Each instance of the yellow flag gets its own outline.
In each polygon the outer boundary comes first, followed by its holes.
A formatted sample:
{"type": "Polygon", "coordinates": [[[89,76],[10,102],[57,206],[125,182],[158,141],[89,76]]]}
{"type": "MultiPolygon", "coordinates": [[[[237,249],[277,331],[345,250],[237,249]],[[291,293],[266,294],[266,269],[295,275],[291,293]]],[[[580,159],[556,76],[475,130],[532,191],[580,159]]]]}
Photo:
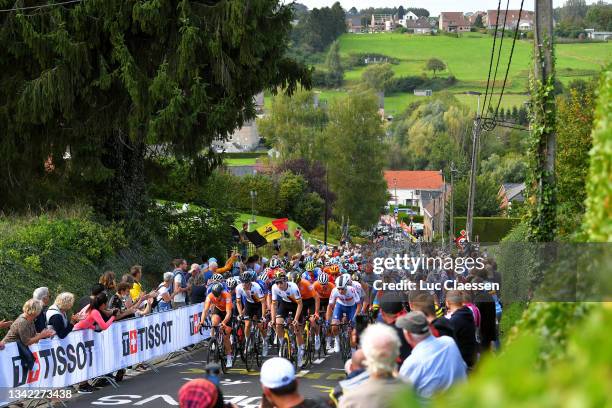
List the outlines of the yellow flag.
{"type": "Polygon", "coordinates": [[[261,227],[256,230],[267,242],[271,242],[276,239],[280,239],[282,236],[281,232],[271,223],[269,223],[261,227]]]}

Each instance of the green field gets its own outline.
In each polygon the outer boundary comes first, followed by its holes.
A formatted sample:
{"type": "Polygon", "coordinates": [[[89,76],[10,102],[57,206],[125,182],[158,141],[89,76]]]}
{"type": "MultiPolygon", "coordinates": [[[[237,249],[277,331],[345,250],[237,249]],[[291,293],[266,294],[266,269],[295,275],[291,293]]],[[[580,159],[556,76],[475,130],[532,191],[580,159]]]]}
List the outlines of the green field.
{"type": "MultiPolygon", "coordinates": [[[[345,34],[340,39],[341,56],[346,56],[352,53],[375,53],[388,55],[400,60],[398,64],[392,66],[396,76],[421,75],[425,72],[424,65],[429,58],[438,58],[444,61],[448,69],[438,75],[443,76],[453,75],[458,79],[457,84],[446,90],[457,95],[460,100],[475,110],[478,98],[464,94],[468,90],[484,92],[486,88],[491,49],[493,37],[477,33],[466,33],[460,38],[382,33],[384,34],[345,34]]],[[[612,42],[587,44],[560,44],[556,46],[556,56],[557,78],[565,84],[576,78],[588,78],[597,74],[604,65],[612,61],[612,42]]],[[[523,40],[516,43],[505,92],[501,106],[507,108],[521,105],[529,98],[525,94],[527,89],[529,72],[532,58],[533,40],[523,40]]],[[[385,111],[390,114],[399,113],[410,103],[421,98],[410,94],[394,94],[385,97],[385,111]]],[[[505,72],[505,68],[512,42],[510,38],[505,38],[495,88],[500,90],[505,72]]],[[[345,72],[346,88],[359,82],[364,67],[345,72]]],[[[345,89],[340,90],[321,90],[321,99],[332,100],[336,97],[345,93],[345,89]]]]}
{"type": "Polygon", "coordinates": [[[230,159],[226,158],[223,162],[228,166],[238,166],[255,165],[257,161],[257,158],[234,158],[230,159]]]}

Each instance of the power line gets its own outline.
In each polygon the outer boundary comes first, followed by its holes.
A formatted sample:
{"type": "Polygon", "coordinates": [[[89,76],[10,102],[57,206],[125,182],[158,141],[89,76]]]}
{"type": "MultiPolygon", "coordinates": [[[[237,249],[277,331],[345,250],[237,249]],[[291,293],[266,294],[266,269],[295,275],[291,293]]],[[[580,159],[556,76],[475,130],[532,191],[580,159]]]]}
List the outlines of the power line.
{"type": "Polygon", "coordinates": [[[524,0],[522,0],[516,26],[515,33],[511,49],[508,63],[500,95],[496,109],[495,114],[497,115],[505,89],[510,67],[512,62],[513,54],[519,31],[521,18],[524,4],[524,0]]]}
{"type": "Polygon", "coordinates": [[[499,15],[501,8],[501,0],[499,0],[498,3],[495,28],[494,39],[492,48],[491,53],[490,63],[488,75],[486,91],[485,92],[485,96],[482,109],[480,116],[483,116],[485,109],[486,104],[489,90],[491,75],[493,63],[497,36],[499,19],[499,15]]]}
{"type": "Polygon", "coordinates": [[[507,0],[507,4],[506,9],[504,15],[503,25],[501,33],[501,37],[494,75],[491,88],[491,96],[489,99],[489,106],[486,108],[489,109],[492,102],[495,86],[499,65],[501,59],[501,55],[505,36],[505,32],[510,0],[507,0]]]}
{"type": "Polygon", "coordinates": [[[0,9],[0,12],[11,12],[15,11],[34,10],[64,5],[69,4],[82,2],[84,0],[69,0],[63,2],[57,3],[53,3],[35,6],[17,7],[9,9],[0,9]]]}

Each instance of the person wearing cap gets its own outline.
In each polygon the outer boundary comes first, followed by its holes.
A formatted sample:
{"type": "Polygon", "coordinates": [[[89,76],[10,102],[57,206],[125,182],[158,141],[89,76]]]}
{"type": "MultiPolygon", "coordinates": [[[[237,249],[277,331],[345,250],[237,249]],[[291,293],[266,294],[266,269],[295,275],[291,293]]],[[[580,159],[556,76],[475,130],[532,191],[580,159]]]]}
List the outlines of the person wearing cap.
{"type": "Polygon", "coordinates": [[[397,319],[396,326],[403,331],[404,336],[412,348],[412,352],[403,363],[399,371],[400,375],[412,384],[417,394],[424,398],[430,398],[434,393],[448,389],[455,383],[466,379],[467,367],[453,338],[446,336],[436,337],[432,335],[427,317],[421,311],[414,311],[407,314],[397,319]]]}
{"type": "Polygon", "coordinates": [[[297,380],[295,371],[292,363],[286,359],[279,357],[273,357],[262,364],[260,374],[260,381],[263,393],[261,407],[291,408],[322,408],[327,406],[321,401],[306,399],[299,393],[297,380]]]}
{"type": "Polygon", "coordinates": [[[201,378],[188,381],[180,388],[178,394],[180,408],[212,408],[235,407],[237,406],[233,404],[225,404],[223,398],[222,392],[214,383],[207,379],[201,378]]]}
{"type": "Polygon", "coordinates": [[[398,318],[406,313],[406,311],[398,295],[394,293],[384,293],[379,303],[380,311],[380,315],[383,323],[395,330],[398,336],[400,343],[400,350],[397,363],[398,363],[398,368],[404,360],[411,354],[411,347],[403,336],[403,332],[395,326],[395,323],[398,318]]]}
{"type": "Polygon", "coordinates": [[[365,359],[366,371],[369,377],[357,386],[347,389],[339,401],[338,408],[368,408],[372,407],[381,408],[391,407],[394,399],[399,392],[406,389],[406,385],[401,378],[395,377],[396,361],[399,355],[400,341],[395,330],[389,326],[381,323],[377,323],[367,327],[361,337],[361,346],[365,359]]]}

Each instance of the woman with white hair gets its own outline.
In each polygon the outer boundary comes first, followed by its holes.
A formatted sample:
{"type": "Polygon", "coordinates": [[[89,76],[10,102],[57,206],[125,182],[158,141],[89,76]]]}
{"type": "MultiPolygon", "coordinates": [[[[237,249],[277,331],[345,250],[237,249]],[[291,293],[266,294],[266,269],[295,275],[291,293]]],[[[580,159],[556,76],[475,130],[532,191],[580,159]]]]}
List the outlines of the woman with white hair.
{"type": "Polygon", "coordinates": [[[11,325],[8,332],[2,341],[2,343],[8,343],[18,341],[18,340],[26,346],[27,346],[37,343],[39,340],[53,336],[56,333],[50,329],[44,329],[39,333],[36,332],[34,321],[42,311],[43,303],[39,300],[31,299],[26,301],[22,308],[23,312],[11,325]]]}
{"type": "Polygon", "coordinates": [[[170,290],[170,286],[173,282],[174,275],[173,272],[165,272],[163,276],[163,282],[158,286],[157,293],[157,298],[158,303],[156,308],[158,312],[172,310],[172,304],[171,304],[173,296],[169,291],[170,290]]]}
{"type": "Polygon", "coordinates": [[[361,346],[365,359],[364,364],[369,375],[368,379],[364,381],[357,387],[349,389],[339,400],[339,408],[368,408],[372,407],[383,408],[391,407],[393,400],[398,393],[406,389],[407,385],[395,376],[395,371],[397,366],[396,361],[399,355],[400,341],[396,331],[392,328],[380,322],[367,327],[361,335],[361,346]]]}
{"type": "Polygon", "coordinates": [[[47,327],[47,323],[46,316],[47,306],[50,300],[49,296],[50,296],[48,287],[40,287],[35,289],[33,293],[33,299],[41,301],[43,305],[42,311],[38,316],[34,322],[35,326],[37,332],[41,332],[43,330],[47,327]]]}
{"type": "Polygon", "coordinates": [[[78,322],[78,315],[72,315],[71,319],[68,319],[67,314],[73,307],[75,299],[73,294],[69,292],[64,292],[57,295],[57,296],[53,305],[49,307],[46,313],[46,317],[48,324],[48,328],[53,329],[59,338],[63,339],[72,331],[74,323],[78,322]]]}

